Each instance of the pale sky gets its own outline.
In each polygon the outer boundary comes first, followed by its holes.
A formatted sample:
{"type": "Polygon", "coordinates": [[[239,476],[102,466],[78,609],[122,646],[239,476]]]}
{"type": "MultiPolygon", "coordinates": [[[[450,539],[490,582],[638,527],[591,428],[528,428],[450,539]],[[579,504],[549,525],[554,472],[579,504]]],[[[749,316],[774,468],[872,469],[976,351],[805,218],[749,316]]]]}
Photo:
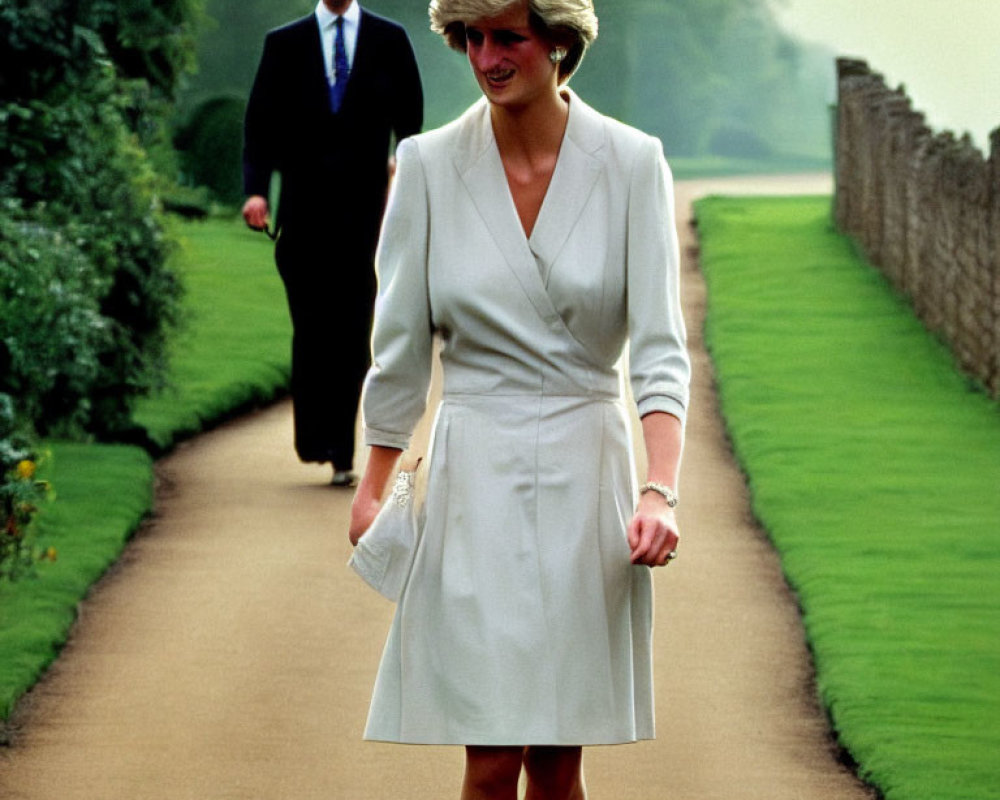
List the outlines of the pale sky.
{"type": "Polygon", "coordinates": [[[781,23],[796,36],[830,46],[838,55],[864,58],[874,70],[883,74],[892,89],[903,83],[917,110],[925,113],[930,126],[936,130],[948,129],[958,134],[968,131],[979,148],[987,153],[989,132],[1000,126],[1000,0],[770,0],[781,23]]]}

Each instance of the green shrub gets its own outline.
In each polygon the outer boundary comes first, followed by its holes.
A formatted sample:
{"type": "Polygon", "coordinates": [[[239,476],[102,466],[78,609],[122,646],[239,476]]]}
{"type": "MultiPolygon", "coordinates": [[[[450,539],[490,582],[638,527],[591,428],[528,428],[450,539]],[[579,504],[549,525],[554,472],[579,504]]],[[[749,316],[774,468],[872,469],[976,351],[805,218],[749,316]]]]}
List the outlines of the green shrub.
{"type": "Polygon", "coordinates": [[[242,129],[246,101],[234,96],[216,96],[198,105],[185,124],[180,127],[174,141],[180,153],[185,183],[208,187],[217,200],[231,204],[238,203],[242,198],[241,163],[242,129]]]}
{"type": "Polygon", "coordinates": [[[168,248],[157,213],[157,180],[137,134],[128,126],[146,117],[142,80],[121,80],[98,32],[75,23],[89,14],[94,21],[114,9],[113,3],[82,7],[54,1],[5,4],[0,11],[0,29],[15,56],[5,66],[0,85],[0,187],[4,265],[0,293],[17,335],[5,343],[12,374],[2,379],[0,390],[29,391],[32,396],[22,411],[41,433],[79,429],[105,437],[123,435],[135,398],[162,384],[167,332],[177,318],[179,283],[166,266],[168,248]],[[55,337],[72,331],[70,342],[85,348],[82,357],[55,337]],[[46,325],[55,329],[43,342],[30,340],[46,325]],[[39,374],[44,378],[36,390],[27,385],[39,374]]]}
{"type": "Polygon", "coordinates": [[[176,185],[165,191],[161,198],[162,206],[164,211],[187,219],[203,220],[213,213],[213,205],[207,188],[203,186],[196,186],[176,185]]]}
{"type": "Polygon", "coordinates": [[[78,243],[67,238],[69,231],[57,230],[20,212],[15,201],[7,201],[0,213],[0,390],[18,397],[20,414],[45,432],[86,428],[91,418],[91,396],[100,380],[102,354],[112,346],[110,323],[101,313],[100,298],[107,293],[111,279],[99,274],[78,243]]]}

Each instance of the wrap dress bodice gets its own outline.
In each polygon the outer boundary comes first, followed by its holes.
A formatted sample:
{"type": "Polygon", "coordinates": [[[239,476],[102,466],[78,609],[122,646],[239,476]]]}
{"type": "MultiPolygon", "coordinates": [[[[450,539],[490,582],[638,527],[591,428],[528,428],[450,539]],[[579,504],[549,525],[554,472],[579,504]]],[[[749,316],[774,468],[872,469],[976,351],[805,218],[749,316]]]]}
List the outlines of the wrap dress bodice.
{"type": "Polygon", "coordinates": [[[366,443],[404,448],[426,405],[434,337],[440,338],[444,386],[430,447],[426,500],[414,565],[399,603],[376,681],[365,737],[381,740],[446,744],[591,744],[624,742],[653,736],[651,648],[652,590],[649,567],[631,565],[625,531],[635,506],[635,478],[621,367],[627,344],[631,389],[640,414],[663,410],[683,420],[688,398],[689,365],[680,306],[670,175],[657,140],[596,113],[570,92],[570,114],[554,172],[530,238],[525,236],[507,185],[485,100],[447,127],[403,141],[377,256],[379,287],[373,335],[373,364],[366,381],[363,405],[366,443]]]}

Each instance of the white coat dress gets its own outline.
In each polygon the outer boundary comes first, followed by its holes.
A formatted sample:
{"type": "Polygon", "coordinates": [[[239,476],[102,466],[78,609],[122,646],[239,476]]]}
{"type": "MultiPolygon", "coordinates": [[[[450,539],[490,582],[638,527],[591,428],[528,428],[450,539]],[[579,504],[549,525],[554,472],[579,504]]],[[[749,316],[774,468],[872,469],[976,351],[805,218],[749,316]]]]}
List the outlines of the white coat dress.
{"type": "Polygon", "coordinates": [[[581,745],[629,742],[654,736],[651,648],[652,592],[650,568],[632,565],[625,531],[635,509],[636,484],[620,366],[627,341],[631,387],[640,415],[659,409],[684,419],[690,370],[679,298],[678,257],[671,178],[658,140],[599,114],[568,90],[569,117],[555,170],[531,236],[525,237],[506,180],[484,99],[450,125],[403,141],[377,256],[379,287],[373,335],[373,365],[367,377],[363,403],[366,444],[405,448],[426,404],[435,334],[442,340],[443,393],[430,446],[424,522],[411,573],[400,599],[376,679],[365,738],[394,742],[479,745],[581,745]]]}

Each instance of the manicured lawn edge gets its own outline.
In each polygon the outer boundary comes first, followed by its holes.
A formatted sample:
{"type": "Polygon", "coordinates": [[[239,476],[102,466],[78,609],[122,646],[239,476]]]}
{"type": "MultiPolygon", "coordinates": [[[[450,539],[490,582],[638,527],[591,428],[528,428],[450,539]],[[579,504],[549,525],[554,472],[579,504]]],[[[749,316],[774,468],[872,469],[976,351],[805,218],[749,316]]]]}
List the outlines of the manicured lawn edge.
{"type": "Polygon", "coordinates": [[[165,452],[177,442],[252,407],[265,404],[287,392],[290,379],[290,349],[291,331],[282,285],[273,262],[273,243],[262,234],[249,231],[241,220],[235,217],[178,224],[180,246],[174,262],[185,283],[185,320],[172,345],[170,387],[140,402],[133,416],[136,423],[147,432],[147,447],[156,454],[165,452]]]}
{"type": "Polygon", "coordinates": [[[153,461],[141,447],[50,442],[40,476],[50,481],[58,493],[43,508],[36,522],[38,543],[55,548],[59,556],[54,563],[41,562],[35,576],[12,583],[0,581],[0,719],[8,718],[17,699],[37,680],[59,652],[76,617],[76,608],[91,586],[115,562],[129,538],[149,512],[153,498],[153,461]]]}
{"type": "Polygon", "coordinates": [[[12,583],[0,582],[0,721],[8,719],[18,699],[35,683],[63,647],[76,616],[78,606],[96,580],[116,561],[130,537],[153,508],[153,457],[167,453],[178,441],[207,429],[251,407],[269,402],[287,391],[290,372],[290,330],[283,291],[273,263],[272,244],[262,235],[253,234],[236,218],[177,224],[180,245],[174,263],[185,283],[185,321],[174,340],[169,389],[140,402],[133,419],[143,432],[143,446],[45,442],[50,454],[40,476],[52,482],[55,496],[44,505],[36,521],[37,544],[58,550],[57,562],[39,564],[36,577],[12,583]]]}
{"type": "Polygon", "coordinates": [[[711,199],[697,204],[703,270],[710,290],[706,337],[713,358],[722,408],[735,451],[747,476],[755,512],[778,549],[786,575],[798,595],[815,660],[819,690],[843,745],[859,765],[859,772],[890,800],[983,800],[1000,797],[997,764],[1000,742],[1000,443],[1000,408],[957,372],[946,349],[920,326],[906,304],[829,223],[829,198],[711,199]]]}

